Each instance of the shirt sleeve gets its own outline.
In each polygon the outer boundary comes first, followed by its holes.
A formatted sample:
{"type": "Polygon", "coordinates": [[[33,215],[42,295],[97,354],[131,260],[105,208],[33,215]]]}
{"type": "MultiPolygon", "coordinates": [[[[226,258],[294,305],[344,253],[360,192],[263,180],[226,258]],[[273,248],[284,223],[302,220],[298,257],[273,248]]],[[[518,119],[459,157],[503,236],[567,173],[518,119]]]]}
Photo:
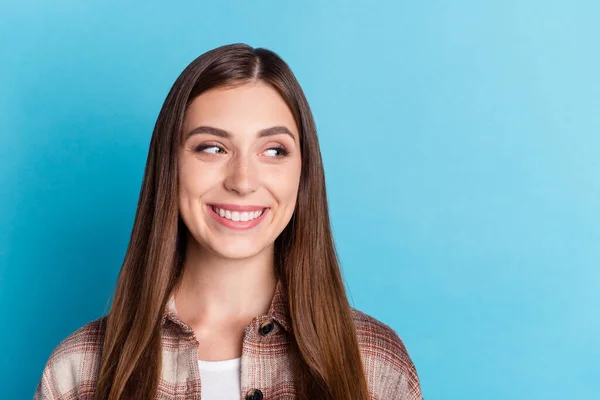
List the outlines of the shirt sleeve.
{"type": "Polygon", "coordinates": [[[35,400],[58,400],[59,398],[56,394],[56,386],[52,381],[51,373],[47,363],[39,381],[36,388],[33,398],[35,400]]]}

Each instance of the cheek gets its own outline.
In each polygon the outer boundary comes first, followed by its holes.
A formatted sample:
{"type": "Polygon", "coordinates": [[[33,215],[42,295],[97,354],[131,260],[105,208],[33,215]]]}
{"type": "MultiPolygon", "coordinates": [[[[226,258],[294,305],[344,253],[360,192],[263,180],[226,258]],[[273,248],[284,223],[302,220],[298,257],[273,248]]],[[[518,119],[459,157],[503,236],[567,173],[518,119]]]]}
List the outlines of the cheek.
{"type": "Polygon", "coordinates": [[[196,197],[201,195],[207,191],[212,186],[213,186],[216,180],[216,170],[213,168],[203,168],[201,164],[197,162],[196,163],[192,160],[184,163],[180,166],[179,173],[179,193],[183,198],[196,197]]]}
{"type": "Polygon", "coordinates": [[[269,175],[265,175],[268,182],[265,179],[265,183],[270,188],[272,192],[278,199],[282,203],[281,206],[292,207],[295,205],[298,190],[300,175],[300,168],[296,166],[290,166],[290,168],[283,169],[275,172],[269,175]]]}
{"type": "Polygon", "coordinates": [[[283,182],[282,185],[282,192],[284,193],[286,200],[287,200],[291,202],[295,202],[297,196],[298,188],[298,180],[296,179],[290,179],[288,180],[283,182]]]}

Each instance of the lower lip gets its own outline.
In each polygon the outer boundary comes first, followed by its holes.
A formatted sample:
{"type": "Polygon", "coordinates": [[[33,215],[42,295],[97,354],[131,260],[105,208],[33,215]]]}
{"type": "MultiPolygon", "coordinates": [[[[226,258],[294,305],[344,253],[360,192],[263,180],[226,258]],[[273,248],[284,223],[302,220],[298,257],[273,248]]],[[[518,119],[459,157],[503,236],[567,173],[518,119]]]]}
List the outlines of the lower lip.
{"type": "Polygon", "coordinates": [[[219,223],[222,225],[232,229],[243,230],[251,229],[259,224],[263,220],[270,209],[266,208],[259,217],[252,220],[244,221],[235,221],[227,219],[223,217],[216,213],[210,205],[207,205],[208,211],[211,216],[219,223]]]}

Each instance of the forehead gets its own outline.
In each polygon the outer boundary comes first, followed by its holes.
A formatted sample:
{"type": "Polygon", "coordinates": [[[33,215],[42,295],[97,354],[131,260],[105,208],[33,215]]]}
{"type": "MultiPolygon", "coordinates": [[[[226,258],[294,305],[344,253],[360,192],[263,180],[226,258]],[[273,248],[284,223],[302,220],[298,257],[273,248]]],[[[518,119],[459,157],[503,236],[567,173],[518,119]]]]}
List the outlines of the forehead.
{"type": "Polygon", "coordinates": [[[198,126],[207,125],[230,131],[234,134],[254,134],[259,130],[276,125],[281,125],[285,126],[297,135],[297,129],[293,115],[287,104],[275,89],[263,82],[259,81],[254,83],[248,83],[232,87],[220,87],[209,90],[196,97],[187,108],[184,124],[186,132],[198,126]]]}

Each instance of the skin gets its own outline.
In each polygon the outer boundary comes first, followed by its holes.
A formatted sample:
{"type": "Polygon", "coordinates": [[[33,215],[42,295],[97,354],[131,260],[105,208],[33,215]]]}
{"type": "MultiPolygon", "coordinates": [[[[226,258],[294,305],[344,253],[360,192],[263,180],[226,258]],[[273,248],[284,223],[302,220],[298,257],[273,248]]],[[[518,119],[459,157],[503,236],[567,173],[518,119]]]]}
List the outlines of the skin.
{"type": "Polygon", "coordinates": [[[292,112],[278,92],[264,82],[259,81],[238,86],[215,88],[201,94],[188,107],[183,126],[184,141],[179,153],[179,212],[188,230],[186,252],[182,279],[175,291],[176,310],[182,320],[192,328],[199,343],[198,358],[207,361],[227,360],[241,356],[244,331],[247,325],[256,317],[267,313],[277,282],[274,265],[274,241],[288,224],[293,214],[297,198],[301,168],[299,134],[292,112]],[[205,205],[215,203],[228,203],[269,207],[264,220],[256,227],[243,231],[227,228],[214,220],[205,205]],[[226,138],[207,133],[188,134],[199,126],[209,126],[227,131],[232,137],[226,138]],[[286,127],[292,135],[280,132],[275,135],[257,138],[258,131],[276,126],[286,127]]]}

